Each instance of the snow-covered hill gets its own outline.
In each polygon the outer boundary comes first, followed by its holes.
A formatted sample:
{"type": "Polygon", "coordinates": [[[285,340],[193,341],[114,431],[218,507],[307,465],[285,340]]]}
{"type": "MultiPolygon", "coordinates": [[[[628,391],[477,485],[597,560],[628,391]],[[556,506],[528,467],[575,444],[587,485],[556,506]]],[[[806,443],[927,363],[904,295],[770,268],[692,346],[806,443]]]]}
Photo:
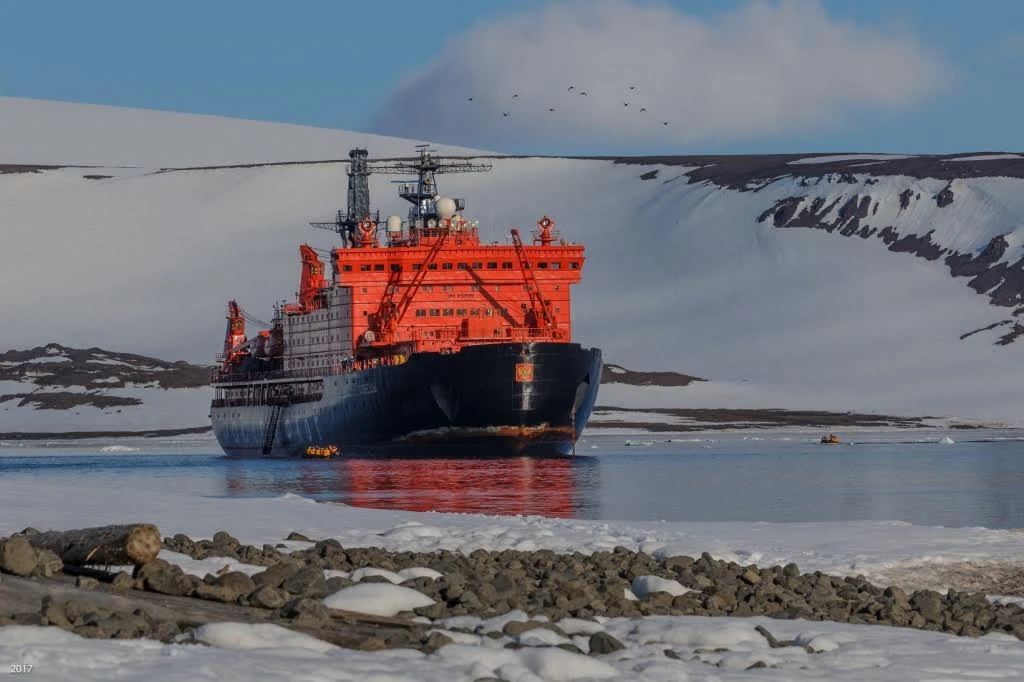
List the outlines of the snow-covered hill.
{"type": "MultiPolygon", "coordinates": [[[[486,238],[501,239],[510,226],[529,227],[544,212],[554,216],[564,237],[588,245],[583,282],[575,291],[574,335],[579,341],[604,348],[606,360],[637,370],[670,370],[709,379],[684,386],[604,386],[599,402],[606,406],[671,408],[781,408],[949,416],[1024,424],[1021,311],[1024,204],[1024,157],[994,153],[939,157],[869,155],[633,158],[629,159],[495,158],[493,173],[441,177],[443,193],[465,197],[486,238]]],[[[6,347],[28,347],[52,341],[207,363],[220,348],[225,300],[234,296],[254,314],[267,319],[273,302],[292,296],[298,279],[297,243],[330,248],[331,233],[309,229],[306,221],[329,219],[344,203],[345,165],[321,159],[345,159],[350,146],[365,145],[376,156],[410,155],[415,142],[355,133],[176,114],[0,98],[0,193],[0,220],[7,241],[0,257],[6,347]]],[[[386,213],[405,213],[386,176],[371,176],[372,203],[386,213]]]]}
{"type": "MultiPolygon", "coordinates": [[[[357,144],[374,149],[381,156],[409,155],[411,141],[372,134],[222,117],[6,97],[0,97],[0,136],[1,164],[105,166],[151,170],[156,168],[242,164],[289,160],[346,159],[349,148],[357,144]]],[[[438,149],[447,153],[469,153],[475,150],[438,144],[438,149]]]]}

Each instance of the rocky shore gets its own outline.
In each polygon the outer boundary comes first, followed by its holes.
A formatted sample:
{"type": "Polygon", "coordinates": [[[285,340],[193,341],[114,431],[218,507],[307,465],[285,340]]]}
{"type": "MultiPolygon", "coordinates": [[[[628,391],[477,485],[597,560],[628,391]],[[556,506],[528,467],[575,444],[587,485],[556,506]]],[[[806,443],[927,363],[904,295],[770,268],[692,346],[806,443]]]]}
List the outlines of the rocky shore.
{"type": "MultiPolygon", "coordinates": [[[[312,541],[294,532],[286,545],[245,546],[226,532],[217,532],[211,540],[195,540],[183,535],[164,538],[163,549],[197,559],[224,559],[223,569],[200,578],[161,558],[127,571],[64,567],[57,555],[31,547],[28,530],[0,544],[0,624],[54,625],[90,638],[152,638],[164,641],[187,641],[198,626],[219,621],[271,622],[345,647],[368,650],[402,647],[429,652],[452,642],[459,631],[508,640],[507,647],[522,646],[525,632],[540,628],[566,639],[557,646],[580,653],[610,653],[622,645],[605,632],[594,632],[582,642],[558,622],[600,621],[605,618],[657,615],[767,617],[908,627],[972,637],[999,631],[1024,640],[1024,609],[1014,604],[993,604],[982,593],[917,591],[873,584],[863,578],[801,572],[796,565],[762,567],[715,560],[710,555],[658,558],[621,548],[608,552],[557,554],[551,551],[391,552],[373,548],[346,548],[334,540],[312,541]],[[425,605],[388,613],[368,614],[328,607],[323,598],[381,583],[414,591],[425,605]],[[480,632],[477,620],[506,616],[493,632],[480,632]],[[230,570],[228,562],[250,564],[250,571],[230,570]]],[[[773,648],[794,644],[776,640],[768,628],[757,628],[773,648]]]]}

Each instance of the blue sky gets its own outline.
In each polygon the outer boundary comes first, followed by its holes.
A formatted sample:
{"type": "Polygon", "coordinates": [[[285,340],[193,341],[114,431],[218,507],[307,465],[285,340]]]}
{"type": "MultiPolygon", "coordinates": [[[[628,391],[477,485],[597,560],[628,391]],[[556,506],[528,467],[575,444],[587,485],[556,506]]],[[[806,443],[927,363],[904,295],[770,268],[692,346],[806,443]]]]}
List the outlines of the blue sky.
{"type": "Polygon", "coordinates": [[[624,36],[643,36],[644,27],[668,12],[691,45],[669,33],[648,43],[642,37],[617,46],[607,27],[585,27],[575,41],[560,41],[557,36],[576,34],[570,23],[589,24],[592,4],[570,3],[575,9],[556,12],[562,4],[540,0],[342,2],[333,0],[177,0],[173,2],[51,0],[0,3],[0,95],[193,112],[412,136],[521,153],[773,153],[829,150],[948,153],[986,150],[1024,150],[1024,3],[1019,0],[612,0],[604,3],[610,25],[622,25],[624,36]],[[648,76],[645,88],[657,117],[671,119],[671,126],[641,130],[634,123],[582,109],[591,100],[557,100],[555,90],[569,79],[605,86],[606,104],[618,106],[625,82],[648,76]],[[743,65],[720,66],[750,39],[732,35],[735,26],[765,25],[762,36],[780,61],[769,85],[757,76],[768,96],[782,94],[759,112],[760,98],[750,99],[742,74],[767,49],[756,45],[743,65]],[[513,83],[538,112],[514,116],[518,127],[500,128],[505,91],[491,91],[492,82],[513,83]],[[618,82],[586,67],[609,56],[640,51],[645,61],[632,63],[624,56],[618,82]],[[844,36],[833,52],[828,41],[814,41],[819,25],[844,36]],[[550,83],[543,60],[520,60],[524,43],[552,61],[550,83]],[[653,81],[645,65],[672,60],[653,81]],[[722,116],[723,106],[748,110],[748,118],[722,116]],[[794,13],[817,16],[792,30],[794,13]],[[698,71],[723,84],[716,88],[697,78],[698,71]],[[467,95],[482,103],[476,110],[465,104],[467,95]],[[729,13],[742,13],[747,19],[730,23],[729,13]],[[705,49],[696,45],[696,35],[707,38],[705,49]]]}

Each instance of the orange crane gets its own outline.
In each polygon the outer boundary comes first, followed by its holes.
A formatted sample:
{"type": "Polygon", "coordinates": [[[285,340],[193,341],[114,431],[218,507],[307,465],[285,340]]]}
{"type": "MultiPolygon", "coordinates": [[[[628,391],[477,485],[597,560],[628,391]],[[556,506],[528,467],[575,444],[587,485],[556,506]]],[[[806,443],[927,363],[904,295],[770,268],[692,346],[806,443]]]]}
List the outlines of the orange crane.
{"type": "Polygon", "coordinates": [[[223,364],[226,369],[233,358],[232,350],[244,343],[247,340],[245,334],[245,320],[241,310],[236,301],[233,299],[228,302],[228,309],[227,322],[223,354],[223,364]]]}
{"type": "Polygon", "coordinates": [[[375,332],[382,345],[390,344],[395,342],[394,333],[415,297],[429,270],[429,265],[433,262],[444,245],[450,231],[444,230],[431,248],[423,262],[421,267],[414,275],[396,303],[394,299],[399,289],[402,272],[398,270],[392,272],[387,287],[376,312],[370,316],[369,325],[375,332]]]}
{"type": "Polygon", "coordinates": [[[529,265],[521,238],[517,229],[512,229],[511,234],[520,269],[523,274],[527,293],[529,294],[531,307],[526,322],[527,326],[538,328],[545,327],[550,328],[555,326],[555,321],[551,315],[546,302],[542,295],[540,288],[532,269],[529,265]]]}

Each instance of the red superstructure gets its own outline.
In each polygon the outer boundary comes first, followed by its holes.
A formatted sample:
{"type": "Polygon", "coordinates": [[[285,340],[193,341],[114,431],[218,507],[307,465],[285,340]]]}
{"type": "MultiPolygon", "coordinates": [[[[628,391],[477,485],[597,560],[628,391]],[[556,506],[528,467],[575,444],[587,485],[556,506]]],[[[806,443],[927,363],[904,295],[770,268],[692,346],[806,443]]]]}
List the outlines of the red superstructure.
{"type": "Polygon", "coordinates": [[[477,228],[457,214],[436,228],[425,228],[413,237],[406,232],[389,232],[385,244],[368,248],[338,249],[332,252],[340,285],[352,287],[352,326],[357,349],[385,348],[408,342],[413,352],[426,351],[455,352],[467,344],[519,341],[569,341],[571,336],[570,286],[579,282],[584,258],[582,245],[554,244],[553,221],[546,216],[539,221],[534,245],[524,246],[515,230],[511,245],[487,245],[480,242],[477,228]]]}
{"type": "MultiPolygon", "coordinates": [[[[415,161],[368,162],[364,150],[354,150],[349,185],[349,212],[332,223],[313,224],[339,232],[345,245],[330,252],[329,259],[335,278],[327,279],[325,263],[311,245],[300,245],[301,277],[296,301],[282,305],[270,336],[281,335],[280,343],[264,341],[263,358],[282,357],[281,370],[346,369],[350,360],[365,366],[382,358],[398,362],[417,352],[457,353],[465,345],[519,342],[571,342],[571,286],[580,281],[585,247],[559,238],[554,221],[546,215],[539,219],[530,244],[524,244],[518,230],[513,228],[506,242],[482,243],[477,223],[464,217],[464,201],[435,195],[434,173],[488,170],[488,165],[438,160],[424,148],[415,161]],[[413,203],[407,221],[393,215],[383,222],[362,198],[369,173],[411,171],[418,173],[417,181],[399,185],[399,195],[413,203]]],[[[246,340],[242,315],[232,301],[224,352],[225,370],[242,356],[255,355],[255,344],[246,340]]]]}

